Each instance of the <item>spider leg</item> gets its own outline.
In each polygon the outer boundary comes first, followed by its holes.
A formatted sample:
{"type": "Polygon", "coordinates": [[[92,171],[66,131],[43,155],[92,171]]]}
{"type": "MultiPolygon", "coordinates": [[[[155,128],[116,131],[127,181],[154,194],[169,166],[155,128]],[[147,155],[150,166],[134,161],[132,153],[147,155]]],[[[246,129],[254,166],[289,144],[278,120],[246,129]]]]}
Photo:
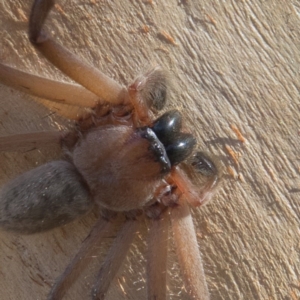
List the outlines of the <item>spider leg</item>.
{"type": "Polygon", "coordinates": [[[89,91],[81,86],[68,83],[59,82],[30,74],[5,65],[0,63],[0,82],[12,87],[25,93],[38,97],[37,101],[54,112],[67,119],[79,121],[86,118],[91,112],[88,108],[93,108],[100,103],[101,104],[99,97],[89,91]]]}
{"type": "Polygon", "coordinates": [[[168,223],[169,219],[166,213],[161,218],[151,219],[150,223],[151,221],[148,237],[147,264],[147,281],[148,289],[147,293],[148,297],[147,300],[154,300],[159,299],[161,300],[166,299],[166,271],[168,243],[168,223]]]}
{"type": "Polygon", "coordinates": [[[0,81],[3,83],[21,91],[38,97],[47,99],[55,102],[77,106],[84,107],[88,107],[92,108],[96,106],[99,102],[99,98],[94,94],[82,87],[81,86],[68,83],[64,83],[48,79],[30,74],[5,65],[0,63],[0,81]]]}
{"type": "Polygon", "coordinates": [[[128,251],[134,237],[135,232],[138,231],[139,221],[134,219],[127,219],[125,223],[118,233],[116,238],[108,253],[108,254],[97,276],[96,282],[92,291],[92,300],[103,300],[109,288],[110,284],[116,275],[128,251]]]}
{"type": "Polygon", "coordinates": [[[42,132],[34,132],[22,134],[18,134],[0,137],[0,152],[5,151],[17,151],[21,148],[26,148],[33,149],[38,148],[38,145],[56,144],[59,144],[63,136],[63,133],[58,131],[46,131],[42,132]]]}
{"type": "Polygon", "coordinates": [[[113,222],[100,218],[94,227],[89,235],[84,241],[79,251],[67,267],[63,273],[58,279],[55,283],[50,292],[47,299],[50,300],[57,300],[62,299],[67,290],[70,288],[77,279],[82,271],[84,270],[91,261],[94,253],[96,252],[99,246],[103,239],[104,235],[112,229],[113,222]]]}
{"type": "Polygon", "coordinates": [[[32,43],[51,63],[75,81],[104,100],[113,104],[121,104],[125,102],[126,89],[124,88],[115,81],[81,59],[42,32],[42,27],[49,12],[54,4],[54,0],[36,0],[33,5],[30,17],[29,28],[29,38],[32,43]]]}
{"type": "Polygon", "coordinates": [[[40,103],[51,111],[52,112],[48,115],[56,114],[64,118],[69,120],[80,121],[85,119],[89,117],[93,111],[92,109],[66,104],[59,103],[44,99],[38,98],[40,99],[34,99],[39,103],[40,103]]]}
{"type": "Polygon", "coordinates": [[[178,259],[184,281],[186,288],[192,299],[203,300],[209,300],[210,298],[205,276],[201,257],[199,251],[194,227],[188,204],[184,201],[180,201],[177,206],[173,207],[170,214],[172,223],[172,226],[178,259]]]}

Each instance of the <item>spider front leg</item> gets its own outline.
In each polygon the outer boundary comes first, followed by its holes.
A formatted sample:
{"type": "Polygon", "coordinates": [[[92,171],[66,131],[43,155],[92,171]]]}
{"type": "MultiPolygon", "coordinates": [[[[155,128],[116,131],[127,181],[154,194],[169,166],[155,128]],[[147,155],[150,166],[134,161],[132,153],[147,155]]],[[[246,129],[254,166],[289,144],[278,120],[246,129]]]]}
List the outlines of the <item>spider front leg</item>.
{"type": "Polygon", "coordinates": [[[122,104],[126,101],[126,89],[110,78],[95,68],[73,54],[51,38],[41,30],[49,12],[54,4],[54,0],[36,0],[32,7],[29,24],[29,38],[32,44],[53,64],[59,69],[75,81],[95,94],[103,100],[115,105],[122,104]]]}
{"type": "Polygon", "coordinates": [[[180,201],[180,203],[175,207],[171,209],[171,216],[172,226],[178,259],[181,271],[187,291],[190,295],[191,299],[204,300],[209,300],[210,298],[208,288],[205,277],[203,265],[199,251],[199,247],[197,242],[196,235],[191,215],[186,201],[180,201]]]}
{"type": "Polygon", "coordinates": [[[147,212],[147,214],[150,219],[150,223],[148,237],[147,262],[147,300],[162,300],[166,299],[166,289],[167,263],[168,241],[168,228],[169,222],[168,211],[165,206],[162,210],[162,207],[156,203],[147,212]]]}
{"type": "Polygon", "coordinates": [[[0,63],[0,81],[7,85],[26,93],[37,97],[46,99],[54,102],[76,106],[83,107],[87,107],[92,108],[99,104],[100,100],[97,96],[83,87],[78,85],[52,80],[38,76],[27,73],[5,65],[0,63]]]}
{"type": "Polygon", "coordinates": [[[187,291],[190,295],[192,299],[203,300],[210,300],[208,288],[205,277],[204,270],[192,218],[188,204],[190,204],[195,207],[202,205],[208,202],[215,193],[221,178],[219,169],[214,161],[203,152],[197,152],[188,159],[188,163],[184,164],[180,167],[173,169],[171,176],[179,191],[179,200],[171,210],[170,214],[177,254],[181,271],[187,291]]]}

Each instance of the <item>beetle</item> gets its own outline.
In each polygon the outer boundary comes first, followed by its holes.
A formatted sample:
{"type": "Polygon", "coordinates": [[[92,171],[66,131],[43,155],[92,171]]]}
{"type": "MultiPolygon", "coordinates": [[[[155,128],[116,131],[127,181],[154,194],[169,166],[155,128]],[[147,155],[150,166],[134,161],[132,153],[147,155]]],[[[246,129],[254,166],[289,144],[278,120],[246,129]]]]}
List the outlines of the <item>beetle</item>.
{"type": "Polygon", "coordinates": [[[63,160],[48,163],[21,175],[2,188],[0,195],[0,224],[3,228],[23,233],[33,233],[47,230],[67,223],[86,213],[92,209],[99,209],[101,217],[75,257],[51,290],[48,299],[61,299],[67,290],[73,283],[81,269],[85,267],[93,245],[100,242],[104,233],[110,230],[116,212],[122,212],[125,217],[125,222],[99,272],[92,294],[93,299],[103,299],[127,251],[142,216],[147,216],[151,221],[149,237],[148,274],[148,298],[165,299],[165,264],[159,260],[165,258],[166,246],[162,243],[157,243],[156,239],[165,240],[165,236],[157,233],[157,228],[166,226],[169,216],[171,219],[179,260],[187,289],[193,299],[208,299],[209,295],[187,202],[194,206],[200,206],[212,197],[220,180],[220,175],[216,164],[203,152],[194,152],[196,143],[195,138],[183,128],[181,112],[174,110],[168,111],[156,119],[153,112],[159,111],[165,106],[168,84],[165,74],[159,67],[155,67],[136,79],[127,89],[123,87],[94,68],[86,64],[57,43],[42,30],[43,24],[54,2],[45,0],[34,1],[29,24],[29,38],[33,45],[53,64],[84,87],[60,83],[21,72],[5,65],[1,65],[1,81],[16,88],[22,86],[35,95],[59,102],[62,97],[65,103],[91,108],[91,113],[78,115],[76,128],[65,134],[45,132],[14,136],[14,140],[9,137],[1,137],[1,151],[40,141],[61,144],[64,152],[63,160]],[[187,252],[192,259],[187,260],[187,252]],[[159,252],[164,255],[152,255],[159,252]],[[122,247],[122,251],[116,251],[122,247]]]}

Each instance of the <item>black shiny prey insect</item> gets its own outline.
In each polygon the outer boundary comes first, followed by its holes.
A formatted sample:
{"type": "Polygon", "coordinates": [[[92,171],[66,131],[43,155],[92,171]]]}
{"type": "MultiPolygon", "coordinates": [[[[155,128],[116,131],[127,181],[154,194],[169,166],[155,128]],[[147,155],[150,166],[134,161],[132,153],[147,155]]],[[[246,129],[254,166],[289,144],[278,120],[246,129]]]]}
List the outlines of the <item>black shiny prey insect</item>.
{"type": "Polygon", "coordinates": [[[181,113],[176,110],[168,111],[155,120],[153,114],[165,106],[167,94],[167,80],[163,71],[157,66],[136,79],[129,87],[125,88],[81,60],[57,43],[42,30],[46,17],[54,4],[53,0],[35,0],[31,12],[29,26],[29,37],[31,42],[48,60],[80,85],[61,83],[22,72],[4,65],[0,65],[0,80],[6,84],[52,101],[59,101],[63,98],[65,104],[90,108],[90,112],[78,116],[75,129],[67,133],[57,132],[37,132],[0,138],[0,150],[4,151],[37,142],[56,142],[61,144],[63,155],[61,160],[50,162],[25,173],[10,182],[0,190],[0,226],[4,229],[27,234],[45,231],[62,225],[74,220],[92,210],[100,211],[99,219],[77,254],[69,264],[64,272],[56,281],[49,294],[48,299],[61,299],[91,259],[92,255],[105,234],[112,230],[115,217],[118,213],[123,213],[125,221],[99,271],[92,290],[92,299],[104,299],[110,283],[116,275],[143,217],[150,218],[149,227],[147,267],[147,287],[148,299],[166,299],[166,285],[167,229],[169,219],[171,222],[180,266],[186,289],[192,299],[209,300],[209,295],[191,216],[188,205],[199,206],[208,201],[214,195],[220,176],[216,166],[205,153],[195,151],[196,141],[192,135],[183,130],[181,113]]]}

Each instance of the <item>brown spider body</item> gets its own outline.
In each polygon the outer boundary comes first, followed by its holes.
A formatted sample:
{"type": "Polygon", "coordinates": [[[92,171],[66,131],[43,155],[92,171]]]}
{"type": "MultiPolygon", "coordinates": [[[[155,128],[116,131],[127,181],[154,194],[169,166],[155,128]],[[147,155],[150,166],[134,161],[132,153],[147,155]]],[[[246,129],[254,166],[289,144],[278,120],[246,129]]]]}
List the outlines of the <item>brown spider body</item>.
{"type": "MultiPolygon", "coordinates": [[[[160,68],[155,68],[137,79],[126,89],[93,68],[81,62],[73,55],[42,32],[42,27],[46,17],[53,4],[51,0],[35,0],[30,19],[29,34],[31,42],[51,62],[68,75],[86,88],[63,85],[30,75],[32,79],[25,82],[24,76],[18,71],[5,66],[0,66],[0,77],[2,81],[17,88],[26,86],[32,94],[46,93],[47,99],[52,99],[52,93],[39,90],[39,84],[48,85],[63,89],[69,102],[73,91],[83,93],[89,99],[92,112],[78,117],[76,129],[59,137],[45,132],[44,140],[55,142],[59,141],[64,151],[63,159],[48,163],[21,175],[2,188],[0,192],[0,225],[5,229],[25,233],[44,231],[67,223],[96,208],[102,215],[76,256],[52,288],[48,299],[61,299],[86,265],[94,245],[99,242],[109,228],[115,212],[124,212],[127,221],[117,237],[99,272],[92,294],[93,299],[103,299],[127,252],[137,227],[139,216],[144,212],[152,221],[149,235],[148,290],[148,299],[166,299],[165,280],[165,263],[160,263],[158,256],[165,260],[167,248],[163,246],[158,255],[152,255],[155,251],[154,240],[164,240],[166,236],[153,233],[158,228],[167,226],[166,219],[170,215],[177,247],[178,256],[187,289],[192,299],[210,299],[205,279],[194,230],[186,200],[193,206],[199,206],[211,198],[219,181],[218,169],[208,156],[200,152],[192,153],[196,145],[194,137],[182,129],[181,115],[177,110],[166,112],[157,119],[153,119],[153,111],[161,110],[165,105],[167,94],[167,80],[160,68]],[[93,105],[94,95],[89,92],[96,94],[97,103],[93,105]],[[108,109],[100,109],[108,103],[108,109]],[[77,71],[79,66],[82,70],[79,75],[77,71]]],[[[5,137],[1,139],[2,149],[15,148],[21,143],[30,143],[41,135],[33,133],[26,137],[18,136],[14,142],[5,137]]]]}
{"type": "Polygon", "coordinates": [[[155,161],[153,151],[151,151],[149,141],[129,127],[120,125],[121,126],[108,126],[94,130],[86,134],[78,147],[75,148],[73,154],[74,163],[86,180],[92,192],[95,202],[101,206],[114,211],[127,211],[140,208],[152,200],[151,196],[160,183],[161,179],[161,166],[159,161],[155,161]],[[93,152],[97,151],[97,155],[93,152]]]}

